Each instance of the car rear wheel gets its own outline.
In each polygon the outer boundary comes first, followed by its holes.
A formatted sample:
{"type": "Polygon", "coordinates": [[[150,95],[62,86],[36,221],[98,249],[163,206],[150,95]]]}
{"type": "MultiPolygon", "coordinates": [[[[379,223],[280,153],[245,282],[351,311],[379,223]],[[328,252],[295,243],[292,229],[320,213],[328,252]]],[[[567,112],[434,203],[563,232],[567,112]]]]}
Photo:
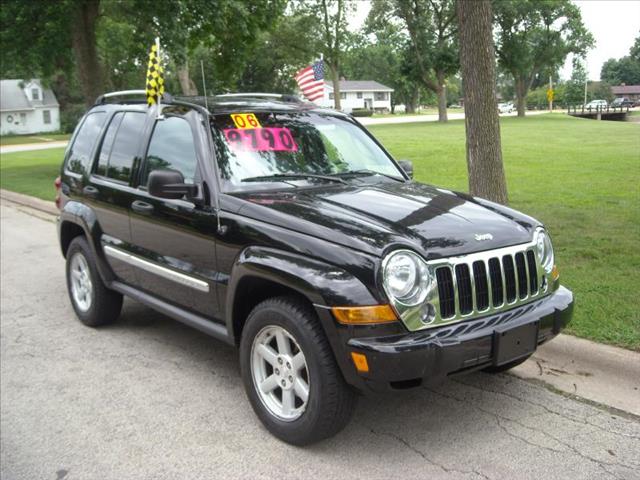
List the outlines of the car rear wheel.
{"type": "Polygon", "coordinates": [[[296,297],[279,297],[264,301],[253,309],[243,330],[240,349],[242,375],[245,388],[254,411],[268,430],[283,441],[296,445],[304,445],[316,442],[334,435],[348,423],[356,404],[356,394],[345,382],[337,366],[331,349],[312,309],[296,297]]]}
{"type": "Polygon", "coordinates": [[[107,288],[104,284],[97,270],[94,256],[84,236],[79,236],[72,241],[67,251],[66,260],[66,273],[67,287],[71,303],[78,318],[85,325],[94,327],[111,323],[119,317],[123,299],[121,294],[107,288]]]}

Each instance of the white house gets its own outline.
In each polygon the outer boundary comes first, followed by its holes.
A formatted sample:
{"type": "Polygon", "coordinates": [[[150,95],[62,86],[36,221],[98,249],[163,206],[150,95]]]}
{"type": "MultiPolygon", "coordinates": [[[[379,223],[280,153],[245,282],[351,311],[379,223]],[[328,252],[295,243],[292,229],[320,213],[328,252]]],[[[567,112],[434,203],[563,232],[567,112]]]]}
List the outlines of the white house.
{"type": "Polygon", "coordinates": [[[13,79],[15,80],[0,80],[0,135],[15,134],[27,134],[60,131],[60,124],[59,104],[51,89],[43,87],[38,79],[26,80],[13,79]]]}
{"type": "MultiPolygon", "coordinates": [[[[374,81],[354,81],[340,80],[340,86],[341,106],[343,111],[349,113],[356,108],[373,110],[377,112],[389,112],[391,109],[391,94],[395,91],[393,89],[374,81]]],[[[316,101],[319,105],[325,107],[334,107],[334,92],[332,82],[325,82],[324,98],[316,101]]]]}

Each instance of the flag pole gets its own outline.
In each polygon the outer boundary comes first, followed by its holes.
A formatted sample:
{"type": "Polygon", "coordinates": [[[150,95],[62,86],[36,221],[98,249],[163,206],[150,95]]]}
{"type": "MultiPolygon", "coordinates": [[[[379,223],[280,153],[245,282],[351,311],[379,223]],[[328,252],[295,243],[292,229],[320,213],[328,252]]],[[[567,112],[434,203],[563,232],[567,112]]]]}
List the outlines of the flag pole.
{"type": "MultiPolygon", "coordinates": [[[[158,65],[160,68],[161,64],[160,45],[159,37],[156,37],[155,40],[156,49],[158,60],[158,65]]],[[[157,119],[161,119],[161,98],[162,94],[158,93],[157,104],[157,119]]]]}

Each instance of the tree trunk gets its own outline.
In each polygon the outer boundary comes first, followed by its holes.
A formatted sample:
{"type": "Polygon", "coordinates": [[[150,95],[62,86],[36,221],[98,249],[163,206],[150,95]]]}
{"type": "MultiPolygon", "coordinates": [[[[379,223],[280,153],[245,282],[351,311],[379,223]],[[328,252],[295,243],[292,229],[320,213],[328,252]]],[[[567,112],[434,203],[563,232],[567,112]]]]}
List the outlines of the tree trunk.
{"type": "Polygon", "coordinates": [[[413,114],[416,113],[417,106],[419,101],[419,91],[417,88],[413,90],[413,92],[407,97],[407,101],[405,107],[405,113],[409,114],[413,114]]]}
{"type": "Polygon", "coordinates": [[[196,86],[194,82],[190,77],[189,70],[188,59],[185,58],[184,64],[178,65],[177,74],[183,95],[190,96],[198,95],[198,91],[196,86]]]}
{"type": "Polygon", "coordinates": [[[492,13],[490,0],[459,0],[457,6],[461,55],[461,69],[465,95],[465,111],[466,147],[470,194],[488,199],[503,204],[508,202],[506,181],[502,159],[499,118],[496,106],[495,83],[495,62],[492,32],[492,13]]]}
{"type": "Polygon", "coordinates": [[[96,42],[96,25],[99,13],[100,0],[85,0],[75,5],[75,20],[71,25],[72,48],[77,67],[81,89],[87,106],[92,105],[98,96],[103,93],[103,82],[102,69],[97,55],[96,42]]]}
{"type": "Polygon", "coordinates": [[[445,75],[441,72],[436,72],[437,83],[438,81],[436,92],[438,100],[438,122],[448,122],[447,109],[447,99],[445,81],[445,75]]]}
{"type": "Polygon", "coordinates": [[[515,83],[517,110],[517,117],[524,117],[526,110],[526,100],[527,90],[526,81],[520,77],[515,78],[515,83]]]}
{"type": "Polygon", "coordinates": [[[339,76],[339,72],[338,65],[332,63],[328,66],[330,66],[334,96],[334,108],[339,111],[341,108],[340,87],[339,76]]]}

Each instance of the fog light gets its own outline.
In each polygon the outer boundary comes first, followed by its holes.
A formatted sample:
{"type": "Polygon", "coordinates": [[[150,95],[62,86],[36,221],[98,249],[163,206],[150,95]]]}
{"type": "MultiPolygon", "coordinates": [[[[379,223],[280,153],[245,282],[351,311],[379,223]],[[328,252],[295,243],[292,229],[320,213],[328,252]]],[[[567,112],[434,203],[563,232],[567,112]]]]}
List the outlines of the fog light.
{"type": "Polygon", "coordinates": [[[366,356],[364,354],[353,352],[351,352],[351,356],[355,366],[358,372],[363,373],[369,373],[369,368],[366,356]]]}
{"type": "Polygon", "coordinates": [[[435,319],[436,314],[435,307],[430,303],[425,303],[421,308],[421,319],[423,323],[428,324],[432,323],[435,319]]]}

